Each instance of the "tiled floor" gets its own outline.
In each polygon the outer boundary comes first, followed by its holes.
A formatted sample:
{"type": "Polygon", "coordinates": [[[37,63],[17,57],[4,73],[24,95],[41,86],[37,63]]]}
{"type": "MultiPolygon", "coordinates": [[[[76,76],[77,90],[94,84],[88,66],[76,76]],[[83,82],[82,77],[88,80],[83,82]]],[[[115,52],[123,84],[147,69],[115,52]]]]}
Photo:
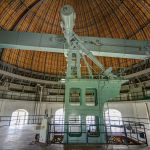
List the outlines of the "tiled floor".
{"type": "MultiPolygon", "coordinates": [[[[27,126],[29,127],[18,127],[20,128],[14,127],[1,127],[0,130],[0,150],[102,150],[106,149],[105,147],[99,146],[93,145],[95,146],[89,145],[68,145],[55,145],[33,144],[35,133],[35,127],[31,126],[27,126]]],[[[128,146],[130,147],[124,146],[113,146],[111,145],[107,147],[111,150],[113,149],[118,150],[125,150],[129,149],[134,150],[150,150],[150,147],[142,147],[128,146]]]]}

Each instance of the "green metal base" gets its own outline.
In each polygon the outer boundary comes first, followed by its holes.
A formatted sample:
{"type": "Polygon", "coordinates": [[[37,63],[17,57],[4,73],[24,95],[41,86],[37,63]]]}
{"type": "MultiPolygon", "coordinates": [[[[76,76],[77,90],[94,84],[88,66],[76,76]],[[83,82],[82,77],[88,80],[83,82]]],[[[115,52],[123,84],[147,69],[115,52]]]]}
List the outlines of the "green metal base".
{"type": "MultiPolygon", "coordinates": [[[[121,84],[125,82],[126,80],[117,79],[110,80],[112,79],[100,79],[102,80],[94,79],[67,79],[65,85],[65,122],[68,126],[65,126],[64,144],[65,143],[87,143],[88,139],[88,143],[106,143],[106,138],[104,125],[103,108],[104,104],[106,101],[119,95],[121,86],[121,84]],[[86,124],[87,122],[87,116],[94,116],[95,125],[93,125],[96,130],[97,133],[94,133],[94,135],[97,134],[97,136],[91,136],[87,139],[87,130],[89,129],[86,124]],[[69,125],[71,121],[72,124],[72,120],[75,125],[71,127],[69,125]],[[95,100],[91,103],[95,105],[90,106],[91,102],[88,100],[92,100],[90,99],[95,100]],[[68,119],[73,116],[74,116],[74,120],[68,119]],[[98,134],[99,130],[101,134],[98,134]],[[75,132],[72,131],[75,130],[75,132]],[[91,91],[93,92],[88,92],[91,91]]],[[[90,135],[90,131],[89,134],[90,135]]]]}

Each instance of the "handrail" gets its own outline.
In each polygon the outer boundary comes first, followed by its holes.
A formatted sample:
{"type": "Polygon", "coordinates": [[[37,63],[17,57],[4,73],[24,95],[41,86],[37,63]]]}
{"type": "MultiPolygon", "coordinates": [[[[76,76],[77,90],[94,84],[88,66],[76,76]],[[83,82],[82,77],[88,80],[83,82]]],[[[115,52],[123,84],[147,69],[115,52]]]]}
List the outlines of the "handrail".
{"type": "MultiPolygon", "coordinates": [[[[38,99],[38,95],[35,93],[29,93],[25,92],[23,93],[21,92],[7,91],[0,90],[0,97],[1,99],[18,100],[32,101],[36,101],[38,99]]],[[[150,100],[150,94],[142,95],[142,91],[141,93],[137,92],[138,93],[133,93],[136,95],[131,95],[129,99],[129,97],[124,97],[120,96],[112,99],[110,100],[108,100],[108,102],[112,102],[129,101],[139,101],[150,100]]],[[[43,102],[64,102],[64,96],[63,91],[61,94],[60,92],[58,96],[58,94],[54,95],[43,94],[42,99],[43,102]]],[[[90,102],[94,102],[92,101],[87,101],[90,102]]],[[[74,103],[76,103],[75,101],[74,103]]]]}

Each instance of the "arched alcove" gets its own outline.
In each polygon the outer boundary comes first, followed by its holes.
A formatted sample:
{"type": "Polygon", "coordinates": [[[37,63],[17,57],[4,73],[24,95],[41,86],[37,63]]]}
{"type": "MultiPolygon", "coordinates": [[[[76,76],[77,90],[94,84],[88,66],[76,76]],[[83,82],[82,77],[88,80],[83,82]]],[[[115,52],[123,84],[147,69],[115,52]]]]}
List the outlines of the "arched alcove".
{"type": "Polygon", "coordinates": [[[54,120],[55,126],[54,128],[55,132],[63,132],[64,130],[64,112],[63,108],[59,109],[55,112],[54,120]]]}
{"type": "Polygon", "coordinates": [[[109,127],[108,129],[107,127],[107,132],[121,132],[122,129],[121,126],[123,123],[122,119],[122,115],[120,111],[115,109],[109,109],[105,111],[105,122],[108,128],[109,127]]]}
{"type": "Polygon", "coordinates": [[[11,118],[11,122],[10,125],[22,125],[27,124],[28,120],[28,112],[24,109],[17,109],[19,110],[15,110],[12,114],[11,118]]]}

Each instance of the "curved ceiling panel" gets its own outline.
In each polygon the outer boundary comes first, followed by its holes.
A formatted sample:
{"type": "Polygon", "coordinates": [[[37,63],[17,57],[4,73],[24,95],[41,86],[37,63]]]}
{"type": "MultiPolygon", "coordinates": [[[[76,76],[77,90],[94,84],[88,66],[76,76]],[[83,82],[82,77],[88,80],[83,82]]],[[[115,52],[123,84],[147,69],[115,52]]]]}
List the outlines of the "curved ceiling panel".
{"type": "MultiPolygon", "coordinates": [[[[56,34],[62,34],[60,26],[60,17],[59,12],[61,8],[64,4],[69,4],[73,6],[77,14],[77,16],[75,28],[75,32],[79,35],[85,36],[108,37],[114,38],[137,39],[141,40],[144,39],[150,39],[150,0],[0,0],[0,27],[6,30],[12,30],[30,32],[34,32],[56,34]]],[[[8,63],[16,65],[16,66],[36,71],[49,73],[54,74],[60,74],[65,72],[66,66],[66,60],[62,54],[58,54],[45,52],[41,52],[25,51],[5,49],[2,56],[2,60],[8,63]]],[[[140,60],[134,60],[124,59],[99,57],[106,67],[112,66],[114,68],[120,68],[129,66],[134,63],[136,63],[140,60]]],[[[82,70],[85,74],[87,71],[84,64],[82,70]]],[[[89,63],[97,70],[96,66],[89,60],[89,63]]]]}

